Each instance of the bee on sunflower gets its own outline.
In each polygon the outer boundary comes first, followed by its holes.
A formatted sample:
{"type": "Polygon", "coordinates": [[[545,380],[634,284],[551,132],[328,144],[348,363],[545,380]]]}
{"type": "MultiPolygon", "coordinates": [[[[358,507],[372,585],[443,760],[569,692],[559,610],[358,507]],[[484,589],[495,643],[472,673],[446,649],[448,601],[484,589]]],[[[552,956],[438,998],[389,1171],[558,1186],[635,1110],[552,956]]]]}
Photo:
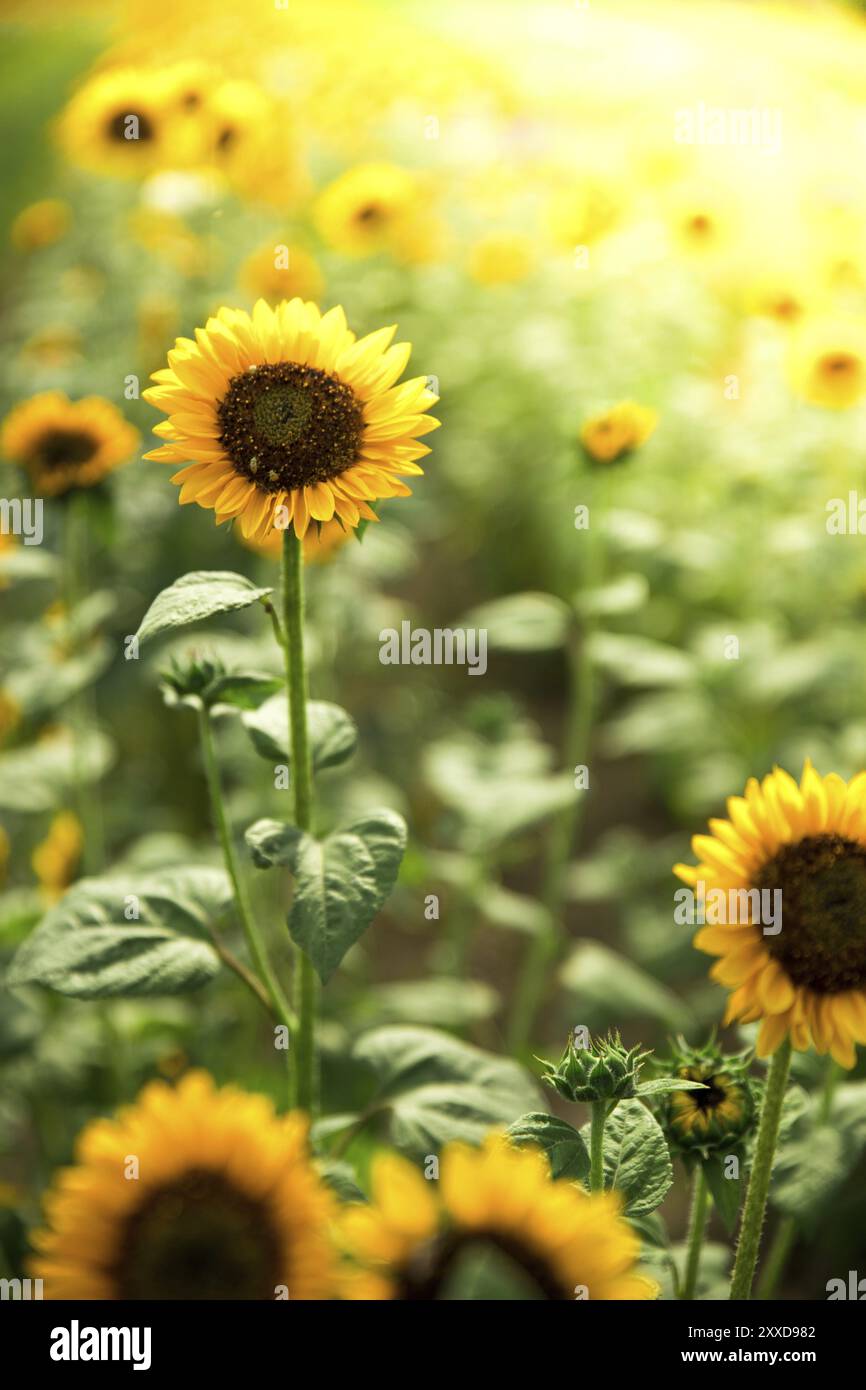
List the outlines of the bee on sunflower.
{"type": "Polygon", "coordinates": [[[0,448],[5,456],[27,471],[35,494],[50,497],[98,484],[113,470],[128,460],[138,447],[140,436],[111,402],[95,395],[73,402],[61,391],[47,391],[36,395],[14,407],[0,428],[0,448]]]}
{"type": "Polygon", "coordinates": [[[181,338],[168,356],[168,367],[153,374],[157,385],[144,392],[145,398],[170,418],[153,431],[165,442],[145,457],[185,466],[171,478],[180,488],[180,501],[214,510],[217,525],[236,517],[244,538],[264,541],[274,529],[292,529],[301,540],[312,524],[337,520],[347,528],[376,518],[371,502],[411,493],[402,477],[423,473],[416,461],[431,451],[419,440],[440,423],[427,413],[437,399],[421,376],[396,384],[410,356],[410,344],[392,344],[393,326],[356,340],[339,306],[322,315],[315,304],[295,299],[273,308],[259,299],[252,313],[224,308],[196,332],[196,341],[181,338]]]}
{"type": "Polygon", "coordinates": [[[76,1166],[59,1172],[45,1201],[46,1226],[33,1234],[32,1275],[43,1280],[46,1299],[158,1300],[320,1300],[334,1296],[337,1265],[328,1228],[334,1213],[333,1200],[313,1168],[307,1151],[307,1123],[299,1113],[278,1117],[269,1099],[229,1086],[218,1089],[206,1072],[192,1071],[173,1087],[160,1080],[147,1084],[134,1103],[110,1119],[95,1119],[77,1138],[76,1166]]]}
{"type": "Polygon", "coordinates": [[[356,1300],[432,1300],[449,1297],[461,1260],[472,1252],[489,1251],[511,1266],[533,1298],[545,1300],[645,1300],[657,1297],[658,1287],[638,1269],[639,1240],[620,1214],[620,1200],[613,1192],[588,1194],[569,1182],[551,1180],[546,1157],[535,1149],[515,1149],[501,1136],[493,1135],[477,1150],[456,1142],[444,1147],[437,1184],[426,1180],[412,1163],[396,1155],[379,1155],[372,1166],[372,1202],[343,1209],[337,1237],[355,1266],[345,1279],[344,1296],[356,1300]]]}

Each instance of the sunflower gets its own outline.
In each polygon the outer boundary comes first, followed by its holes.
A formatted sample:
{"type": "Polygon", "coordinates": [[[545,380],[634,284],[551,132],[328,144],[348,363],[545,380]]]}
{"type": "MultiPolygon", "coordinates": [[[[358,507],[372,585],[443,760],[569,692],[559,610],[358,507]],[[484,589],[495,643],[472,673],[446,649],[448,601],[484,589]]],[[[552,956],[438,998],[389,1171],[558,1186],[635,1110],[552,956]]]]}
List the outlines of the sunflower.
{"type": "Polygon", "coordinates": [[[373,1162],[371,1203],[348,1207],[342,1215],[339,1234],[342,1244],[356,1264],[344,1290],[349,1298],[414,1300],[446,1297],[451,1278],[462,1256],[485,1249],[496,1253],[521,1273],[533,1297],[548,1299],[640,1300],[656,1297],[656,1286],[634,1270],[640,1243],[620,1214],[620,1199],[613,1193],[589,1195],[566,1181],[551,1181],[546,1157],[535,1150],[513,1148],[500,1136],[491,1136],[479,1151],[455,1142],[443,1150],[438,1184],[427,1181],[411,1163],[395,1155],[381,1155],[373,1162]]]}
{"type": "Polygon", "coordinates": [[[789,357],[790,371],[794,388],[811,404],[830,409],[845,409],[857,403],[866,393],[866,328],[862,321],[852,318],[822,319],[811,320],[805,325],[792,346],[789,357]]]}
{"type": "Polygon", "coordinates": [[[779,767],[760,782],[750,778],[743,797],[731,797],[727,804],[729,819],[710,820],[710,835],[694,836],[691,847],[700,861],[697,866],[678,864],[673,871],[706,902],[711,889],[721,889],[736,906],[724,913],[726,924],[703,926],[694,939],[696,947],[720,958],[709,973],[731,991],[725,1021],[761,1022],[756,1051],[763,1057],[774,1052],[788,1035],[797,1050],[806,1050],[812,1041],[820,1054],[829,1053],[845,1068],[855,1065],[855,1042],[866,1043],[866,771],[847,782],[834,773],[822,778],[807,760],[800,783],[779,767]],[[762,894],[781,892],[781,930],[769,925],[754,893],[747,900],[738,889],[761,891],[763,904],[779,901],[762,894]]]}
{"type": "Polygon", "coordinates": [[[312,521],[327,522],[337,517],[346,527],[377,518],[369,502],[411,492],[399,476],[421,474],[417,459],[430,452],[418,439],[439,424],[425,412],[437,399],[421,376],[395,385],[409,358],[410,344],[390,345],[395,328],[383,328],[358,341],[348,328],[342,307],[321,315],[316,305],[295,299],[272,309],[261,299],[250,314],[223,307],[192,340],[180,338],[168,357],[169,367],[153,374],[159,384],[144,393],[146,399],[170,417],[154,430],[166,442],[146,457],[188,465],[171,478],[181,486],[180,501],[214,509],[217,524],[236,517],[245,538],[260,540],[289,523],[302,539],[312,521]]]}
{"type": "Polygon", "coordinates": [[[706,1155],[738,1145],[752,1127],[755,1115],[753,1088],[748,1073],[751,1057],[750,1049],[735,1055],[724,1055],[712,1040],[702,1048],[690,1047],[683,1038],[677,1038],[673,1057],[665,1070],[686,1081],[701,1082],[703,1089],[672,1091],[661,1097],[660,1112],[667,1137],[676,1150],[686,1154],[697,1151],[706,1155]]]}
{"type": "Polygon", "coordinates": [[[658,418],[656,412],[649,408],[630,401],[624,401],[586,420],[581,428],[580,437],[585,452],[592,461],[606,463],[618,461],[631,453],[643,444],[655,430],[658,418]]]}
{"type": "Polygon", "coordinates": [[[430,216],[428,184],[412,172],[392,164],[381,162],[360,165],[348,170],[323,190],[316,201],[313,211],[314,220],[324,241],[346,255],[361,257],[383,251],[398,252],[413,244],[412,229],[421,226],[430,216]]]}
{"type": "Polygon", "coordinates": [[[305,300],[319,301],[324,289],[324,279],[316,260],[303,248],[282,243],[267,243],[249,255],[240,267],[239,283],[254,298],[262,297],[273,305],[284,299],[299,297],[305,300]]]}
{"type": "Polygon", "coordinates": [[[518,232],[491,232],[478,240],[472,247],[469,254],[468,269],[471,276],[478,284],[489,285],[510,284],[522,281],[531,273],[535,260],[532,241],[529,237],[518,232]]]}
{"type": "Polygon", "coordinates": [[[74,488],[93,486],[130,457],[139,444],[140,435],[108,400],[95,396],[73,402],[61,391],[48,391],[34,396],[16,406],[4,420],[0,434],[0,447],[4,455],[28,470],[35,494],[55,497],[74,488]]]}
{"type": "Polygon", "coordinates": [[[139,68],[123,67],[103,71],[90,78],[76,93],[60,117],[58,137],[65,154],[75,164],[94,172],[120,176],[145,176],[162,167],[179,165],[184,153],[178,140],[177,97],[170,75],[139,68]]]}
{"type": "Polygon", "coordinates": [[[95,1119],[81,1132],[76,1147],[77,1167],[61,1171],[45,1201],[46,1227],[33,1235],[32,1275],[44,1279],[45,1297],[101,1300],[324,1299],[332,1289],[331,1198],[309,1162],[306,1119],[297,1113],[278,1118],[269,1099],[229,1086],[217,1089],[208,1074],[193,1070],[173,1088],[161,1080],[147,1084],[133,1105],[122,1109],[114,1119],[95,1119]]]}
{"type": "Polygon", "coordinates": [[[53,818],[46,838],[36,846],[32,854],[31,863],[44,895],[50,902],[59,899],[74,880],[83,850],[83,831],[80,821],[72,812],[62,811],[53,818]]]}
{"type": "Polygon", "coordinates": [[[217,170],[242,194],[257,200],[282,205],[295,199],[302,185],[302,174],[287,112],[257,83],[241,79],[233,79],[217,85],[210,93],[203,111],[208,166],[217,170]]]}

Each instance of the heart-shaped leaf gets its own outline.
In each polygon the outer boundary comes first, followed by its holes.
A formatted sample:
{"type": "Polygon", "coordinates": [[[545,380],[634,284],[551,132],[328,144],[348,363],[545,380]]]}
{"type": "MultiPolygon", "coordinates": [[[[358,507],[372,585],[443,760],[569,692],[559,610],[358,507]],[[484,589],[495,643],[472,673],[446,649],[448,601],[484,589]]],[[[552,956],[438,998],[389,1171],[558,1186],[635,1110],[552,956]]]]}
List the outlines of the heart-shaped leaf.
{"type": "Polygon", "coordinates": [[[80,880],[47,915],[15,955],[6,978],[7,985],[42,984],[62,994],[83,998],[169,994],[197,988],[213,977],[221,967],[218,954],[202,937],[207,923],[224,911],[233,896],[227,877],[220,869],[175,868],[158,875],[80,880]]]}
{"type": "Polygon", "coordinates": [[[530,1145],[542,1149],[547,1156],[553,1179],[565,1178],[578,1182],[588,1181],[590,1170],[590,1156],[581,1134],[566,1121],[545,1112],[532,1112],[520,1117],[507,1131],[509,1139],[516,1145],[530,1145]]]}
{"type": "Polygon", "coordinates": [[[387,809],[369,813],[320,841],[292,826],[271,820],[258,821],[245,834],[254,860],[260,868],[282,863],[290,868],[295,880],[295,891],[288,919],[289,933],[297,945],[308,955],[323,982],[330,978],[347,952],[368,927],[392,890],[406,843],[406,824],[398,814],[387,809]]]}
{"type": "MultiPolygon", "coordinates": [[[[339,765],[348,759],[356,748],[358,732],[353,720],[340,706],[327,702],[307,701],[307,725],[312,764],[315,771],[339,765]]],[[[244,714],[243,722],[257,751],[271,763],[290,761],[287,696],[281,693],[268,699],[256,709],[244,714]]]]}
{"type": "Polygon", "coordinates": [[[274,591],[270,588],[259,588],[243,575],[221,571],[195,571],[184,575],[157,595],[144,617],[136,635],[140,643],[165,632],[210,618],[219,614],[245,608],[267,597],[274,591]]]}

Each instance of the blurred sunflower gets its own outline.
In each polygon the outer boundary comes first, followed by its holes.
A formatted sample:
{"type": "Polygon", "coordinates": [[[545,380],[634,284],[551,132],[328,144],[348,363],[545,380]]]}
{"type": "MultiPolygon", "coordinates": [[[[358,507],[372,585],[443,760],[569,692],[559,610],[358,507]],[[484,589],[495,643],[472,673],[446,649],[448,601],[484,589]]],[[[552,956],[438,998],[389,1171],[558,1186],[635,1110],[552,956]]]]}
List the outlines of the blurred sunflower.
{"type": "Polygon", "coordinates": [[[383,328],[357,341],[340,307],[322,315],[316,305],[295,299],[272,309],[260,299],[251,314],[223,307],[192,340],[180,338],[168,357],[169,367],[153,374],[159,384],[143,393],[147,400],[170,417],[153,431],[166,442],[146,457],[173,463],[189,463],[171,479],[181,487],[180,501],[214,509],[217,525],[236,516],[243,536],[263,540],[274,526],[291,526],[302,539],[312,521],[327,522],[337,516],[349,528],[377,517],[368,503],[379,498],[409,495],[410,490],[399,476],[423,473],[416,460],[431,451],[418,439],[439,425],[427,412],[437,399],[422,376],[394,385],[408,362],[411,344],[390,345],[395,328],[383,328]]]}
{"type": "Polygon", "coordinates": [[[640,1243],[620,1214],[620,1199],[612,1193],[588,1195],[571,1183],[551,1180],[546,1157],[533,1150],[512,1148],[501,1136],[491,1136],[479,1151],[455,1142],[442,1151],[439,1183],[428,1182],[411,1163],[395,1155],[379,1155],[372,1168],[372,1202],[349,1206],[340,1219],[339,1238],[358,1267],[347,1277],[346,1296],[355,1299],[434,1299],[447,1293],[448,1282],[461,1256],[474,1247],[495,1250],[521,1272],[536,1297],[548,1300],[572,1300],[585,1289],[590,1300],[643,1300],[655,1298],[658,1288],[635,1270],[640,1243]]]}
{"type": "Polygon", "coordinates": [[[207,163],[225,176],[238,192],[260,201],[283,205],[297,197],[303,186],[298,154],[291,132],[288,113],[257,83],[241,79],[233,79],[220,84],[209,93],[203,112],[206,129],[207,163]]]}
{"type": "Polygon", "coordinates": [[[649,408],[630,401],[624,401],[586,420],[581,428],[580,439],[585,452],[592,461],[607,463],[620,460],[641,446],[654,432],[658,418],[656,412],[649,408]]]}
{"type": "Polygon", "coordinates": [[[57,136],[70,162],[94,172],[118,176],[143,176],[168,165],[176,165],[183,160],[184,152],[178,139],[176,95],[169,73],[130,67],[122,67],[99,72],[85,83],[73,97],[60,117],[57,136]]]}
{"type": "Polygon", "coordinates": [[[314,220],[324,242],[347,255],[359,257],[391,250],[412,259],[413,228],[421,229],[429,216],[429,187],[415,173],[392,164],[381,162],[359,165],[346,171],[319,194],[313,209],[314,220]]]}
{"type": "Polygon", "coordinates": [[[511,284],[524,280],[532,271],[535,259],[533,243],[530,237],[518,232],[491,232],[479,239],[470,249],[468,264],[469,273],[479,284],[488,285],[511,284]]]}
{"type": "Polygon", "coordinates": [[[67,234],[72,224],[72,212],[68,203],[59,199],[45,199],[27,206],[15,218],[10,229],[10,239],[16,249],[28,252],[54,244],[67,234]]]}
{"type": "Polygon", "coordinates": [[[46,1227],[33,1234],[32,1275],[43,1279],[47,1299],[269,1300],[286,1295],[293,1301],[329,1298],[332,1290],[332,1255],[329,1231],[333,1202],[308,1159],[306,1118],[296,1113],[278,1118],[269,1099],[228,1086],[217,1090],[208,1074],[194,1070],[174,1088],[161,1081],[152,1082],[113,1119],[95,1119],[82,1130],[76,1145],[77,1167],[60,1171],[45,1201],[46,1227]],[[131,1155],[138,1162],[134,1181],[129,1172],[131,1155]]]}
{"type": "Polygon", "coordinates": [[[720,958],[709,974],[731,991],[725,1021],[761,1022],[756,1051],[763,1057],[775,1051],[789,1034],[794,1047],[803,1051],[813,1042],[819,1054],[829,1052],[842,1067],[856,1064],[855,1042],[866,1043],[866,772],[847,782],[834,773],[822,778],[807,760],[800,783],[778,767],[760,783],[750,778],[743,797],[731,797],[727,804],[729,820],[710,820],[711,835],[695,835],[691,847],[700,861],[697,866],[678,864],[673,872],[703,897],[711,889],[780,891],[783,915],[780,931],[766,932],[751,909],[732,913],[740,920],[702,927],[693,940],[698,948],[720,958]]]}
{"type": "Polygon", "coordinates": [[[792,346],[788,360],[793,386],[810,404],[831,409],[842,409],[854,406],[866,393],[866,324],[855,318],[822,319],[808,320],[792,346]]]}
{"type": "Polygon", "coordinates": [[[316,260],[303,248],[286,244],[267,243],[249,255],[240,267],[239,283],[254,299],[263,298],[273,305],[284,299],[298,298],[319,302],[324,289],[324,278],[316,260]]]}
{"type": "Polygon", "coordinates": [[[62,811],[53,818],[46,838],[35,847],[31,857],[32,866],[45,897],[50,901],[58,900],[74,880],[83,850],[84,841],[81,823],[72,812],[62,811]]]}
{"type": "Polygon", "coordinates": [[[140,435],[108,400],[95,396],[73,402],[62,392],[50,391],[38,394],[14,407],[2,424],[0,447],[4,455],[28,471],[36,495],[55,496],[76,488],[96,485],[111,471],[128,460],[139,444],[140,435]]]}

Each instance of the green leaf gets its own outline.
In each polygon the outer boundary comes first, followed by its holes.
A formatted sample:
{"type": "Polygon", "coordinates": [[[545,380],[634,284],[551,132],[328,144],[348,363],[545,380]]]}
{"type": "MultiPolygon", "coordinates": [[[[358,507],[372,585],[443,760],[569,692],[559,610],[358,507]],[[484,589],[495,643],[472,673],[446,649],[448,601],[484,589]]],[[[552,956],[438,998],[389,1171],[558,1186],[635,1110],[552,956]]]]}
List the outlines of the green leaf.
{"type": "Polygon", "coordinates": [[[486,630],[489,647],[515,652],[533,652],[558,649],[566,640],[573,615],[568,606],[553,595],[539,592],[525,592],[504,597],[479,606],[464,616],[458,626],[486,630]]]}
{"type": "Polygon", "coordinates": [[[365,990],[358,1004],[358,1014],[368,1023],[396,1022],[420,1024],[457,1029],[492,1018],[499,1004],[499,996],[493,988],[480,981],[443,977],[393,982],[365,990]]]}
{"type": "Polygon", "coordinates": [[[171,869],[159,875],[80,880],[47,915],[15,955],[6,978],[7,986],[41,984],[63,994],[83,998],[169,994],[197,988],[215,976],[221,965],[214,947],[202,939],[208,923],[225,910],[232,898],[229,880],[222,870],[194,867],[171,869]]]}
{"type": "Polygon", "coordinates": [[[248,829],[246,837],[254,860],[260,868],[277,863],[287,865],[295,878],[295,890],[287,924],[293,941],[308,955],[323,983],[333,975],[346,953],[370,925],[394,886],[407,839],[406,824],[398,814],[386,809],[368,813],[321,841],[292,826],[269,820],[258,821],[248,829]]]}
{"type": "Polygon", "coordinates": [[[217,678],[207,687],[203,697],[208,706],[227,705],[246,711],[258,711],[264,702],[284,690],[284,681],[282,677],[258,673],[233,672],[217,678]]]}
{"type": "Polygon", "coordinates": [[[634,963],[593,939],[579,942],[560,969],[560,984],[572,995],[577,1007],[594,1009],[606,1017],[644,1017],[657,1019],[673,1030],[688,1027],[692,1015],[679,998],[634,963]]]}
{"type": "Polygon", "coordinates": [[[525,1070],[513,1061],[492,1055],[436,1029],[388,1026],[363,1035],[354,1047],[354,1057],[371,1068],[378,1082],[375,1094],[364,1113],[371,1118],[378,1117],[384,1122],[390,1143],[419,1162],[454,1139],[478,1145],[491,1129],[504,1129],[523,1112],[538,1105],[538,1092],[525,1070]]]}
{"type": "Polygon", "coordinates": [[[676,1091],[682,1091],[698,1089],[708,1089],[705,1083],[701,1082],[682,1079],[675,1077],[665,1077],[639,1083],[636,1089],[636,1096],[642,1097],[661,1094],[676,1091]]]}
{"type": "Polygon", "coordinates": [[[113,744],[103,735],[92,730],[74,736],[67,729],[27,747],[14,749],[0,755],[0,808],[24,812],[40,812],[52,810],[66,803],[77,782],[91,783],[102,777],[113,761],[113,744]]]}
{"type": "MultiPolygon", "coordinates": [[[[307,701],[308,736],[314,772],[338,765],[347,760],[355,750],[358,732],[353,720],[341,707],[327,702],[307,701]]],[[[285,694],[281,693],[267,700],[257,709],[243,716],[243,722],[257,751],[271,763],[290,763],[288,708],[285,694]]]]}
{"type": "Polygon", "coordinates": [[[742,1172],[744,1165],[743,1156],[739,1150],[732,1149],[731,1154],[719,1155],[712,1155],[701,1161],[701,1166],[715,1206],[729,1233],[733,1231],[737,1221],[743,1195],[743,1181],[742,1172]],[[734,1178],[725,1176],[726,1159],[732,1156],[737,1158],[741,1176],[734,1178]]]}
{"type": "Polygon", "coordinates": [[[583,1139],[578,1131],[566,1121],[545,1112],[531,1112],[523,1116],[508,1128],[507,1135],[515,1145],[533,1145],[542,1149],[548,1157],[552,1178],[565,1178],[579,1182],[588,1182],[590,1167],[590,1156],[583,1139]]]}
{"type": "Polygon", "coordinates": [[[246,608],[272,594],[272,588],[258,588],[243,575],[222,571],[194,571],[183,576],[157,595],[144,617],[136,635],[140,643],[165,632],[210,618],[218,614],[246,608]]]}
{"type": "MultiPolygon", "coordinates": [[[[619,1103],[607,1120],[604,1133],[604,1180],[606,1188],[613,1187],[624,1195],[626,1216],[640,1215],[652,1211],[660,1205],[672,1184],[673,1176],[669,1152],[662,1130],[647,1108],[639,1100],[627,1100],[619,1103]]],[[[590,1140],[591,1123],[587,1123],[580,1132],[588,1148],[590,1140]]]]}
{"type": "Polygon", "coordinates": [[[632,686],[681,686],[694,677],[695,665],[693,659],[679,649],[650,639],[631,635],[605,632],[594,634],[590,640],[592,659],[600,666],[611,673],[621,684],[632,686]]]}
{"type": "Polygon", "coordinates": [[[614,581],[606,585],[578,592],[575,596],[575,606],[584,613],[595,615],[615,615],[634,611],[642,606],[646,602],[649,595],[649,585],[645,575],[638,573],[627,573],[621,575],[614,581]]]}

